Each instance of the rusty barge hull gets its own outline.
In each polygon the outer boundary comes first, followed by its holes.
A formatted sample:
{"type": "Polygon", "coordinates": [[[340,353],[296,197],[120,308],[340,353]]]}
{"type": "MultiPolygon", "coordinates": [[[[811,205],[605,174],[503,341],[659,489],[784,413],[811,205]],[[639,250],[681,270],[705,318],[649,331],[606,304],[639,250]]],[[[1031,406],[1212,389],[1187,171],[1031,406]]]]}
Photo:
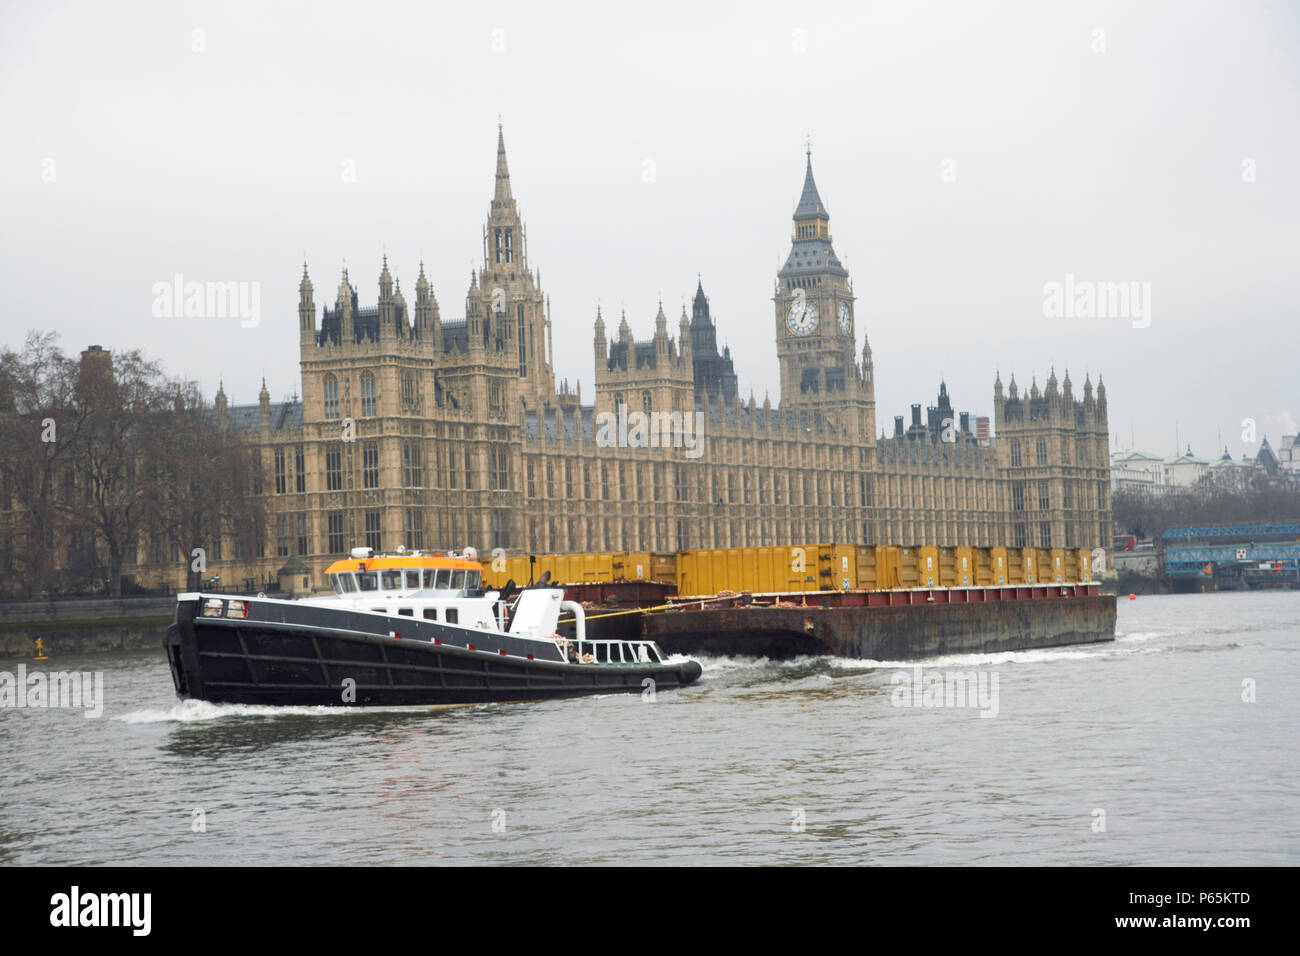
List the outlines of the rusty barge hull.
{"type": "Polygon", "coordinates": [[[666,652],[677,654],[741,655],[786,658],[805,655],[826,655],[875,660],[906,660],[965,653],[991,653],[1111,641],[1115,637],[1116,597],[1097,594],[1096,585],[1075,586],[920,590],[901,592],[844,593],[817,600],[809,594],[807,606],[788,607],[741,599],[690,605],[635,617],[642,635],[657,642],[666,652]]]}

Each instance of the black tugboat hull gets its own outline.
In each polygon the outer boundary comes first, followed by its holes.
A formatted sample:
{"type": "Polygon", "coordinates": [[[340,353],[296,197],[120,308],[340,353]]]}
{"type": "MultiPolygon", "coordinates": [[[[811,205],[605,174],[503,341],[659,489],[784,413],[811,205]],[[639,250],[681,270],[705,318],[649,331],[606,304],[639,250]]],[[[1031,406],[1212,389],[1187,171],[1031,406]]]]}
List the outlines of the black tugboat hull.
{"type": "MultiPolygon", "coordinates": [[[[176,618],[163,639],[178,697],[220,703],[325,706],[368,706],[443,705],[531,701],[611,693],[653,693],[685,686],[700,677],[700,665],[695,661],[661,664],[576,664],[527,658],[522,639],[505,642],[519,645],[506,651],[465,646],[357,630],[323,627],[293,620],[294,613],[276,609],[285,620],[235,620],[198,616],[198,601],[179,603],[176,618]]],[[[465,630],[403,620],[400,624],[414,632],[432,629],[464,635],[465,630]]],[[[362,625],[386,628],[385,618],[361,615],[362,625]]],[[[357,624],[357,615],[346,615],[346,623],[357,624]]]]}

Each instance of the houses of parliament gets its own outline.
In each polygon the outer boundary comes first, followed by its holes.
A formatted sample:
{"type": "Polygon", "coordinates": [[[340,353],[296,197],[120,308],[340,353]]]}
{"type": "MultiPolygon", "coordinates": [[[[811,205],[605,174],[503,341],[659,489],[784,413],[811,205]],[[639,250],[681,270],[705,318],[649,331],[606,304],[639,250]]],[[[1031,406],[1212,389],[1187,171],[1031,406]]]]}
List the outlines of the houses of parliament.
{"type": "MultiPolygon", "coordinates": [[[[258,405],[234,406],[220,390],[214,404],[219,427],[242,430],[261,450],[271,517],[260,556],[208,562],[224,583],[263,587],[289,575],[294,591],[322,584],[324,567],[355,545],[392,549],[503,548],[508,553],[647,551],[825,542],[918,545],[1109,547],[1112,534],[1105,388],[1086,379],[1077,397],[1068,373],[1025,390],[994,381],[992,425],[955,411],[942,384],[935,404],[878,427],[871,345],[854,349],[861,319],[849,274],[836,253],[809,156],[784,264],[774,277],[772,323],[780,370],[779,403],[744,401],[728,349],[720,352],[709,299],[699,281],[690,308],[671,322],[661,306],[638,340],[627,317],[595,313],[592,343],[596,392],[589,398],[555,378],[550,301],[542,290],[511,183],[503,134],[498,132],[494,188],[482,237],[482,263],[470,276],[462,317],[446,318],[421,265],[409,303],[383,260],[376,302],[363,304],[346,271],[321,308],[305,264],[299,287],[301,400],[272,404],[264,382],[258,405]],[[602,415],[629,417],[638,411],[662,421],[700,421],[704,451],[692,457],[668,442],[600,441],[602,415]]],[[[129,568],[143,584],[184,581],[184,565],[129,568]]]]}

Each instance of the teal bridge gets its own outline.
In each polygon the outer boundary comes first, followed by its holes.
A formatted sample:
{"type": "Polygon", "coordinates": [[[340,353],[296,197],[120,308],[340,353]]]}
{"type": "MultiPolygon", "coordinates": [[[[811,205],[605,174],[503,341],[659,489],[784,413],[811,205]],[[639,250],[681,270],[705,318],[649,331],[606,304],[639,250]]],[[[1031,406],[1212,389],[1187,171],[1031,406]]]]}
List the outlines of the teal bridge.
{"type": "Polygon", "coordinates": [[[1163,535],[1165,573],[1171,576],[1212,574],[1216,571],[1232,568],[1267,571],[1300,571],[1300,521],[1288,521],[1174,528],[1167,529],[1163,535]]]}

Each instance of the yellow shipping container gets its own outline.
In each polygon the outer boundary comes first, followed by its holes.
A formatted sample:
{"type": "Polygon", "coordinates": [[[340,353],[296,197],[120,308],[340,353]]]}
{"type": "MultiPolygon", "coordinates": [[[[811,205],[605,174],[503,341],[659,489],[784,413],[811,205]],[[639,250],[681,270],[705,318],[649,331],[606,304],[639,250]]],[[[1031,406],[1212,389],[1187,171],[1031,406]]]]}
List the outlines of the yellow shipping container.
{"type": "Polygon", "coordinates": [[[1010,569],[1008,548],[1000,546],[988,548],[988,584],[992,586],[1005,585],[1010,583],[1010,569]]]}
{"type": "Polygon", "coordinates": [[[940,584],[938,547],[931,545],[927,545],[916,548],[917,556],[917,580],[914,586],[919,587],[935,587],[940,584]]]}
{"type": "Polygon", "coordinates": [[[953,586],[960,587],[971,587],[977,584],[976,562],[975,557],[976,549],[969,547],[958,547],[953,549],[953,586]]]}
{"type": "Polygon", "coordinates": [[[1077,575],[1078,582],[1083,583],[1088,583],[1092,581],[1091,564],[1091,556],[1088,549],[1077,549],[1076,553],[1077,575]]]}
{"type": "Polygon", "coordinates": [[[916,548],[901,548],[898,553],[897,586],[901,588],[914,588],[918,586],[918,554],[916,548]]]}
{"type": "Polygon", "coordinates": [[[1065,552],[1064,548],[1051,548],[1049,554],[1051,580],[1055,583],[1064,583],[1066,579],[1065,552]]]}

